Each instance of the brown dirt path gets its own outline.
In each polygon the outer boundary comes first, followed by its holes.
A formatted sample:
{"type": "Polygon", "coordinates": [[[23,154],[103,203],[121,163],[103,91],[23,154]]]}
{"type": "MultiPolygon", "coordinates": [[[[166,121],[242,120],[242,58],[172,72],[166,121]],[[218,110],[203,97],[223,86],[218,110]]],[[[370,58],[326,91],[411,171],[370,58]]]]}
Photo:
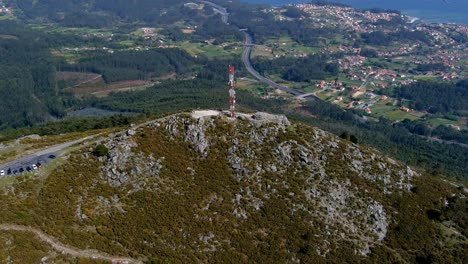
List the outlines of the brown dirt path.
{"type": "Polygon", "coordinates": [[[69,255],[75,257],[82,258],[97,259],[112,262],[110,263],[133,264],[139,264],[144,262],[132,258],[124,257],[114,256],[95,250],[88,249],[84,250],[80,249],[64,244],[60,242],[55,238],[46,234],[38,229],[32,227],[12,224],[0,224],[0,230],[8,231],[12,231],[29,232],[34,234],[38,238],[44,242],[48,244],[55,250],[64,254],[69,255]]]}

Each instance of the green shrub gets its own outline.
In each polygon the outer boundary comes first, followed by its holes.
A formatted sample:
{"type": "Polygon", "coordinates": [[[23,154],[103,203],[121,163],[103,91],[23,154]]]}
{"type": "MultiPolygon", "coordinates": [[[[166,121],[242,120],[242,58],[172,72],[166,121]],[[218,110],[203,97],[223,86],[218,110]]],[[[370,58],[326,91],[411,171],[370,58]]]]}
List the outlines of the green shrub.
{"type": "Polygon", "coordinates": [[[97,146],[93,152],[93,156],[94,155],[97,157],[107,156],[109,152],[108,148],[101,144],[97,146]]]}

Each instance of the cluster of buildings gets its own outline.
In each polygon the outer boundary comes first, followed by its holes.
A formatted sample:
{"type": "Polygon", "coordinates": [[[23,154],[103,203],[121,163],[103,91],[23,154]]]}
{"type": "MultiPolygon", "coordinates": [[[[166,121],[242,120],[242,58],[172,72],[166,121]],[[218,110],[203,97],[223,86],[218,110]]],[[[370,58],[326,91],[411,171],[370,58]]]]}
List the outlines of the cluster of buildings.
{"type": "Polygon", "coordinates": [[[6,7],[7,6],[1,5],[0,8],[0,14],[7,13],[7,14],[11,13],[11,9],[6,7]]]}
{"type": "MultiPolygon", "coordinates": [[[[309,19],[318,27],[340,27],[347,31],[351,31],[357,33],[370,33],[376,31],[380,31],[386,33],[391,33],[400,30],[405,30],[410,32],[419,31],[425,33],[428,37],[431,43],[430,47],[431,51],[424,54],[419,54],[422,46],[417,40],[411,43],[401,43],[397,46],[392,46],[377,50],[379,57],[388,58],[394,58],[405,57],[412,62],[416,64],[426,64],[443,63],[448,69],[443,72],[433,72],[428,74],[443,80],[451,80],[455,78],[463,79],[467,77],[466,64],[468,60],[468,54],[466,44],[453,39],[453,35],[458,35],[462,37],[468,35],[468,25],[458,24],[447,24],[443,23],[435,24],[413,24],[409,23],[396,27],[386,25],[385,21],[391,21],[399,18],[410,22],[408,18],[396,13],[383,12],[375,13],[367,11],[363,12],[349,7],[333,6],[319,6],[311,4],[300,4],[295,6],[311,15],[309,19]]],[[[359,56],[359,51],[353,47],[338,46],[338,51],[345,52],[349,55],[340,64],[345,70],[349,67],[361,65],[366,58],[359,56]]]]}
{"type": "Polygon", "coordinates": [[[141,28],[141,29],[143,32],[143,37],[146,39],[152,38],[152,37],[156,36],[155,29],[156,28],[143,27],[145,28],[141,28]]]}
{"type": "Polygon", "coordinates": [[[367,11],[363,12],[350,7],[336,6],[320,6],[312,4],[300,4],[295,6],[307,13],[312,14],[311,19],[323,26],[338,26],[358,32],[371,32],[380,27],[374,22],[379,22],[390,21],[396,18],[400,18],[402,15],[395,13],[387,13],[385,12],[375,13],[367,11]]]}
{"type": "MultiPolygon", "coordinates": [[[[311,4],[301,4],[295,6],[310,14],[310,19],[314,25],[319,26],[338,27],[358,34],[378,31],[389,33],[405,30],[409,32],[419,31],[428,36],[429,43],[422,43],[418,41],[408,42],[403,41],[397,45],[392,45],[375,49],[379,58],[407,63],[407,69],[416,75],[425,75],[448,81],[456,79],[464,79],[468,77],[467,65],[468,61],[468,54],[466,44],[455,39],[457,35],[461,38],[468,36],[468,25],[458,24],[427,24],[423,23],[417,24],[406,23],[393,28],[384,22],[401,19],[411,22],[408,18],[397,13],[385,12],[374,13],[367,11],[363,12],[349,7],[333,6],[319,6],[311,4]],[[418,72],[418,65],[428,65],[431,64],[444,64],[445,70],[418,72]]],[[[326,52],[342,52],[346,54],[343,59],[339,59],[338,62],[342,70],[349,70],[348,74],[351,80],[360,80],[368,73],[363,68],[367,59],[360,53],[361,49],[356,47],[339,45],[336,49],[328,47],[326,52]]],[[[415,80],[400,80],[400,84],[408,84],[415,80]]],[[[401,72],[398,77],[412,76],[407,72],[401,72]]],[[[391,76],[390,81],[395,82],[396,76],[391,76]]]]}

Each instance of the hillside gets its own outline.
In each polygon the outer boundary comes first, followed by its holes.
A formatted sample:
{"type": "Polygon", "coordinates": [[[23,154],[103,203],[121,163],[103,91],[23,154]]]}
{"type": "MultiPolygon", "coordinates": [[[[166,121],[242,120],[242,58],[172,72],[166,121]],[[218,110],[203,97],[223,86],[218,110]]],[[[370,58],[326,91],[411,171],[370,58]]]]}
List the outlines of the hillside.
{"type": "Polygon", "coordinates": [[[73,151],[58,159],[45,170],[29,176],[19,177],[13,183],[1,182],[0,230],[16,224],[14,231],[0,232],[0,262],[11,260],[23,263],[38,263],[43,257],[52,262],[75,262],[74,257],[61,255],[39,240],[28,240],[24,235],[25,226],[39,230],[74,249],[93,249],[113,255],[141,260],[177,263],[204,262],[250,262],[273,263],[297,262],[314,263],[370,262],[466,263],[467,207],[465,190],[415,171],[402,163],[383,156],[374,150],[362,147],[318,129],[298,123],[292,123],[284,117],[264,113],[240,114],[236,121],[214,111],[198,111],[191,114],[177,114],[132,127],[120,133],[113,133],[88,146],[73,151]]]}
{"type": "Polygon", "coordinates": [[[18,16],[27,19],[33,19],[53,21],[62,23],[66,25],[98,27],[108,26],[120,20],[139,20],[155,22],[160,22],[177,13],[178,11],[167,13],[169,8],[172,12],[174,7],[184,2],[179,0],[174,1],[162,0],[157,1],[147,0],[135,0],[130,3],[127,1],[113,1],[105,0],[89,1],[77,0],[67,1],[45,0],[3,0],[7,5],[16,8],[19,12],[18,16]]]}

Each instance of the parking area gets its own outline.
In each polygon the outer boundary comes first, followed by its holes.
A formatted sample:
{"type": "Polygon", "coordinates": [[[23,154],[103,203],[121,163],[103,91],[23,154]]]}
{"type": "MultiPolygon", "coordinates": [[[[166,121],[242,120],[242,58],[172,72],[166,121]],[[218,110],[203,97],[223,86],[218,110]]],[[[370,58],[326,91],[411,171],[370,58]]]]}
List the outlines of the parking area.
{"type": "Polygon", "coordinates": [[[6,177],[13,176],[25,173],[32,171],[41,169],[41,167],[46,165],[56,158],[57,153],[47,153],[49,154],[38,155],[33,155],[11,162],[0,166],[0,177],[6,177]]]}

